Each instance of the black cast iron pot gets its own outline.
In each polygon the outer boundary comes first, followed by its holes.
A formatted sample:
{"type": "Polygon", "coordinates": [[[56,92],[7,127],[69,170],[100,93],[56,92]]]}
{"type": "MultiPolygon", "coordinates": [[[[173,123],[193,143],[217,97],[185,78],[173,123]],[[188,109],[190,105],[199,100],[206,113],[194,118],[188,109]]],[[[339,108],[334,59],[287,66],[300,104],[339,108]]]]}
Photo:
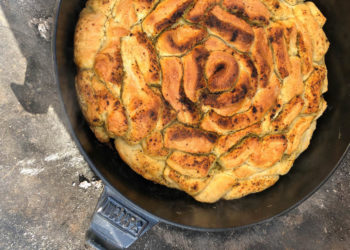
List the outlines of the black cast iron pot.
{"type": "Polygon", "coordinates": [[[315,2],[328,19],[325,31],[331,43],[330,49],[326,57],[326,62],[329,72],[329,90],[325,97],[328,103],[328,107],[325,113],[319,120],[309,148],[299,158],[290,172],[279,180],[277,184],[263,192],[237,200],[229,201],[220,201],[214,204],[204,204],[197,202],[182,192],[157,185],[144,179],[132,171],[119,157],[116,151],[110,147],[100,144],[90,130],[81,113],[77,100],[74,84],[74,79],[76,71],[73,59],[73,38],[75,26],[80,12],[86,1],[78,0],[62,0],[57,2],[56,34],[53,46],[55,56],[57,79],[62,99],[71,127],[71,133],[82,153],[92,169],[103,181],[105,185],[105,190],[99,201],[87,235],[89,242],[100,248],[128,247],[139,237],[158,222],[163,222],[189,229],[205,231],[216,231],[229,230],[254,224],[271,219],[297,206],[319,188],[333,172],[346,151],[350,141],[350,38],[350,2],[346,0],[320,0],[315,2]]]}

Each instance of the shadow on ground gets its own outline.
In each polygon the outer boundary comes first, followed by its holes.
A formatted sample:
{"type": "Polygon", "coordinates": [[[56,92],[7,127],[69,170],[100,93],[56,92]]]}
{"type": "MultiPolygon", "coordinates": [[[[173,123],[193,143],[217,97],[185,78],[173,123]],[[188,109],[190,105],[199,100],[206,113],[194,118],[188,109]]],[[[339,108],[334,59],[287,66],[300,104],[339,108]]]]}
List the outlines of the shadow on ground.
{"type": "Polygon", "coordinates": [[[52,7],[55,6],[55,0],[28,0],[19,2],[10,0],[1,0],[0,5],[12,32],[16,39],[22,54],[27,59],[27,66],[24,83],[11,82],[11,88],[15,95],[18,101],[23,107],[25,111],[34,114],[42,114],[46,113],[50,104],[61,119],[63,114],[58,96],[53,69],[51,46],[51,36],[53,25],[52,7]]]}

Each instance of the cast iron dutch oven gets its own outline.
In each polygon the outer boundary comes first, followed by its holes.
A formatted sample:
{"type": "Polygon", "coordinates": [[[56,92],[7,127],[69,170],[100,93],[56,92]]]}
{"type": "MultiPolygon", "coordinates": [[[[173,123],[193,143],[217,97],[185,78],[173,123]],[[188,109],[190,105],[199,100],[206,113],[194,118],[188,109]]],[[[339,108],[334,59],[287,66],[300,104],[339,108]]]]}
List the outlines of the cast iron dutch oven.
{"type": "Polygon", "coordinates": [[[320,0],[315,2],[328,19],[324,29],[332,45],[325,59],[329,72],[329,90],[325,97],[328,103],[328,108],[323,116],[319,120],[309,148],[299,158],[289,173],[281,178],[274,186],[261,193],[250,195],[242,199],[230,201],[220,201],[214,204],[201,204],[182,192],[154,184],[144,179],[132,171],[119,157],[115,150],[97,141],[84,120],[77,101],[74,83],[76,71],[73,59],[73,39],[75,26],[80,12],[85,4],[85,0],[62,0],[57,2],[56,34],[53,46],[56,64],[57,80],[67,116],[70,122],[72,135],[85,158],[94,172],[102,179],[105,185],[105,189],[98,203],[87,237],[91,243],[100,248],[128,247],[139,237],[158,222],[168,223],[183,228],[205,231],[216,231],[229,230],[254,224],[271,219],[297,206],[319,188],[335,170],[347,149],[350,141],[350,17],[350,2],[346,0],[320,0]]]}

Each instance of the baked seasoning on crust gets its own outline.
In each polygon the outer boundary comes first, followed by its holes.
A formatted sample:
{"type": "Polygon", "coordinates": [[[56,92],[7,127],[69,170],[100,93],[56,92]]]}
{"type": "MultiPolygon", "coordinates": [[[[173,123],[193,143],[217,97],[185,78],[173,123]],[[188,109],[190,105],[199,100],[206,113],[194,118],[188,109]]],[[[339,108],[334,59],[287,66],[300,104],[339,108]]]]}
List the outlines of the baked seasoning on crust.
{"type": "Polygon", "coordinates": [[[77,67],[76,86],[79,102],[83,113],[92,130],[100,142],[108,142],[113,139],[120,156],[133,170],[147,179],[170,187],[182,190],[201,202],[215,202],[221,199],[236,199],[252,193],[259,192],[273,185],[281,175],[287,174],[295,160],[309,145],[317,120],[323,113],[327,105],[322,95],[327,91],[327,70],[323,59],[330,45],[322,29],[326,19],[313,3],[299,0],[135,0],[89,0],[81,14],[76,28],[74,54],[77,67]]]}

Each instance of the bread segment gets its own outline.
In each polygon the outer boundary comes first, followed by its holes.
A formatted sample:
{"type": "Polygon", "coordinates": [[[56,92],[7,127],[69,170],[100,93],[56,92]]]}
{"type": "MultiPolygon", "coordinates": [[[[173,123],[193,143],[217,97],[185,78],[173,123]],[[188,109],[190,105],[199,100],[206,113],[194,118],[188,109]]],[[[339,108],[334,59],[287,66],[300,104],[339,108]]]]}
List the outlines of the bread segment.
{"type": "Polygon", "coordinates": [[[207,31],[204,29],[199,27],[187,25],[182,25],[169,30],[161,34],[158,40],[157,45],[158,51],[161,56],[172,55],[179,55],[183,54],[191,49],[207,35],[207,31]]]}
{"type": "Polygon", "coordinates": [[[192,1],[190,0],[165,0],[158,4],[155,9],[151,11],[145,19],[142,24],[143,26],[143,30],[150,36],[154,36],[158,34],[162,31],[170,26],[174,23],[180,18],[192,1]]]}
{"type": "Polygon", "coordinates": [[[249,19],[251,21],[255,23],[264,24],[268,24],[271,15],[269,11],[263,3],[259,0],[223,0],[223,6],[229,11],[237,14],[249,19]]]}
{"type": "Polygon", "coordinates": [[[180,125],[175,125],[165,129],[164,134],[165,146],[171,149],[175,149],[186,152],[191,153],[203,154],[211,152],[216,142],[217,138],[216,134],[209,133],[196,128],[187,127],[180,125]]]}
{"type": "Polygon", "coordinates": [[[253,31],[251,27],[248,23],[234,15],[230,14],[222,9],[221,7],[217,6],[210,10],[205,21],[205,25],[209,28],[210,32],[223,38],[226,42],[230,44],[239,50],[245,52],[249,50],[252,43],[254,39],[254,35],[253,31]]]}

